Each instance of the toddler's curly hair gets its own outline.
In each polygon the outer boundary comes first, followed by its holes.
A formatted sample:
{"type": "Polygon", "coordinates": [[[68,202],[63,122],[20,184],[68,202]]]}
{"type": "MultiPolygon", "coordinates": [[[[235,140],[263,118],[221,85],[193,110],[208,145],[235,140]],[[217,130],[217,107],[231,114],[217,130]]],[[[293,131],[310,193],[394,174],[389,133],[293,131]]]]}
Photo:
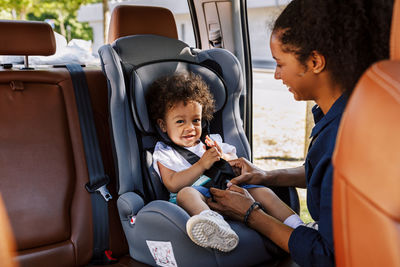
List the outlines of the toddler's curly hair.
{"type": "Polygon", "coordinates": [[[165,116],[168,110],[178,103],[183,102],[185,106],[189,102],[194,101],[198,103],[202,106],[202,119],[210,121],[212,119],[215,108],[215,101],[210,91],[208,86],[200,76],[193,73],[177,73],[172,75],[159,78],[150,86],[146,96],[146,101],[151,120],[155,122],[159,119],[165,119],[165,116]]]}

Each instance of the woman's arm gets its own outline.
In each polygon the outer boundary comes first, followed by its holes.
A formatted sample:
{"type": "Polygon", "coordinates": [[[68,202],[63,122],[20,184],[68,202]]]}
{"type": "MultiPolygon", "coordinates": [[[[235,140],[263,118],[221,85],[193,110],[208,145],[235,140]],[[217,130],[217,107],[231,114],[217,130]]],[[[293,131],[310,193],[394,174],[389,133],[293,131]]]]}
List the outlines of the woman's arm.
{"type": "Polygon", "coordinates": [[[288,245],[290,236],[293,231],[293,229],[271,216],[266,213],[260,209],[255,209],[250,215],[248,221],[248,226],[254,229],[263,235],[267,237],[277,245],[287,252],[289,252],[289,248],[288,245]]]}
{"type": "MultiPolygon", "coordinates": [[[[221,213],[239,221],[244,221],[245,216],[248,209],[254,202],[254,200],[247,190],[233,185],[227,190],[220,190],[213,188],[209,189],[216,203],[209,199],[208,199],[207,203],[209,207],[221,213]]],[[[269,215],[259,208],[257,206],[250,214],[247,221],[248,226],[256,230],[270,239],[279,246],[286,251],[289,252],[288,244],[289,238],[293,230],[293,229],[280,222],[280,221],[269,215]]]]}
{"type": "Polygon", "coordinates": [[[236,185],[244,183],[251,184],[259,184],[267,186],[294,186],[304,188],[306,187],[306,179],[304,166],[296,167],[295,168],[281,169],[269,171],[265,171],[257,167],[253,164],[247,160],[243,158],[238,159],[229,161],[231,165],[237,172],[239,176],[231,180],[231,183],[236,185]]]}
{"type": "Polygon", "coordinates": [[[284,169],[280,169],[269,171],[266,172],[266,176],[267,186],[293,186],[302,188],[306,188],[306,179],[305,170],[304,166],[301,166],[297,167],[284,169]]]}

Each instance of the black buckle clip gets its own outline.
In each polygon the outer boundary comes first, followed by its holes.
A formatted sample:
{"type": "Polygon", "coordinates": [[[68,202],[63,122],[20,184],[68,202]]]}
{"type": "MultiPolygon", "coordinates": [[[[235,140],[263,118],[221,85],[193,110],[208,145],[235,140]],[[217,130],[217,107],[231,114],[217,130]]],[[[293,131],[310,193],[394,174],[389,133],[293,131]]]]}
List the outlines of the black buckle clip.
{"type": "Polygon", "coordinates": [[[90,193],[95,193],[96,191],[100,193],[107,203],[112,197],[108,190],[106,186],[107,186],[110,180],[108,176],[106,174],[99,182],[91,186],[88,182],[85,186],[86,190],[90,193]]]}

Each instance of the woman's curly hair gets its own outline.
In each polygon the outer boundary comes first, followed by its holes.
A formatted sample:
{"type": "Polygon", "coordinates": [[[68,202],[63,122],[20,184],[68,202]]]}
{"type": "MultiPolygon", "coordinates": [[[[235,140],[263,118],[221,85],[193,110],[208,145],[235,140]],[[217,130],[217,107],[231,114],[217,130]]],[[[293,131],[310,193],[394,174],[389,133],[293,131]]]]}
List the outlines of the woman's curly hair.
{"type": "Polygon", "coordinates": [[[278,33],[278,37],[284,46],[282,51],[295,53],[299,61],[304,64],[314,50],[320,53],[326,57],[326,68],[330,71],[332,80],[347,90],[351,91],[362,74],[373,62],[389,58],[389,49],[390,29],[393,5],[393,0],[292,0],[274,23],[273,32],[278,33]]]}
{"type": "Polygon", "coordinates": [[[153,122],[155,122],[159,119],[164,119],[166,112],[179,102],[183,102],[185,106],[189,102],[194,101],[199,103],[202,107],[202,118],[209,121],[212,119],[215,108],[215,101],[209,90],[209,87],[201,77],[192,73],[178,73],[173,75],[159,78],[150,86],[146,96],[146,102],[148,106],[148,111],[153,122]]]}

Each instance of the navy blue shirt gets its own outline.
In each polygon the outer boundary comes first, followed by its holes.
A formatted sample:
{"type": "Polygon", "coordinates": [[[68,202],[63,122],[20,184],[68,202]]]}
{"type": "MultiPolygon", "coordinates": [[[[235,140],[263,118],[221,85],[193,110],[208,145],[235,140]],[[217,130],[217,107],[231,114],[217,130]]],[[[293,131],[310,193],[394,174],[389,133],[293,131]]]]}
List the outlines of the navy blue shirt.
{"type": "Polygon", "coordinates": [[[297,227],[292,233],[289,240],[289,249],[293,260],[302,266],[335,266],[332,227],[332,184],[333,169],[331,160],[335,145],[337,133],[342,115],[348,99],[347,94],[343,94],[339,99],[337,99],[325,116],[322,111],[318,106],[314,106],[312,111],[314,116],[315,125],[311,134],[312,141],[305,162],[305,166],[307,189],[307,205],[311,216],[318,224],[318,230],[304,226],[297,227]]]}

